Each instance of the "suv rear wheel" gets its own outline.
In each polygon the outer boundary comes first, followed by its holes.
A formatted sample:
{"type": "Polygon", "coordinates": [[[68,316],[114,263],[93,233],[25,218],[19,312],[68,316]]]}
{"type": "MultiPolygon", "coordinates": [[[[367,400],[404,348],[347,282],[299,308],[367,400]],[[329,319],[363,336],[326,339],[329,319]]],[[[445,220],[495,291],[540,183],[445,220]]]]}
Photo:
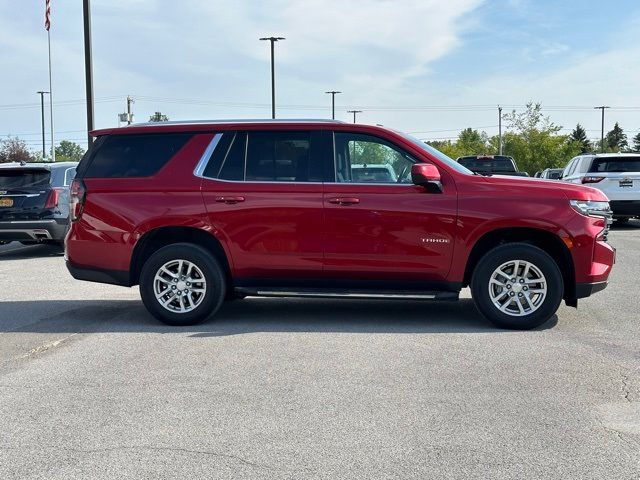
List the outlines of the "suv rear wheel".
{"type": "Polygon", "coordinates": [[[224,273],[216,259],[202,247],[188,243],[178,243],[161,248],[149,257],[143,266],[140,277],[140,292],[142,300],[149,312],[165,324],[181,326],[197,324],[216,312],[224,300],[226,288],[224,273]]]}
{"type": "Polygon", "coordinates": [[[546,252],[537,247],[522,243],[514,243],[499,246],[485,254],[476,266],[471,283],[472,296],[479,311],[494,324],[502,328],[517,329],[530,329],[545,323],[557,311],[563,296],[563,279],[557,264],[546,252]]]}

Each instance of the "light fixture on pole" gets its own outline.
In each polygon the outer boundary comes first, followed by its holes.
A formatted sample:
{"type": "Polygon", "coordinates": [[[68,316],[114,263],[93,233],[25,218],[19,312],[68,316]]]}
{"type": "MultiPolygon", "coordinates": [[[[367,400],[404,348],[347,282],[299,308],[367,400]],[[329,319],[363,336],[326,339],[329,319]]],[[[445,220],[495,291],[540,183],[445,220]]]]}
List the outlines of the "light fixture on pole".
{"type": "Polygon", "coordinates": [[[41,99],[41,118],[42,140],[42,154],[44,159],[46,155],[45,134],[45,123],[44,100],[44,94],[49,94],[48,90],[35,92],[40,95],[41,99]]]}
{"type": "Polygon", "coordinates": [[[324,93],[329,94],[331,94],[332,98],[332,119],[335,119],[335,95],[338,94],[343,93],[339,91],[327,91],[324,93]]]}
{"type": "Polygon", "coordinates": [[[265,41],[270,41],[271,61],[271,88],[272,110],[272,119],[275,119],[275,75],[274,52],[274,46],[275,42],[286,39],[283,37],[262,37],[258,40],[265,41]]]}

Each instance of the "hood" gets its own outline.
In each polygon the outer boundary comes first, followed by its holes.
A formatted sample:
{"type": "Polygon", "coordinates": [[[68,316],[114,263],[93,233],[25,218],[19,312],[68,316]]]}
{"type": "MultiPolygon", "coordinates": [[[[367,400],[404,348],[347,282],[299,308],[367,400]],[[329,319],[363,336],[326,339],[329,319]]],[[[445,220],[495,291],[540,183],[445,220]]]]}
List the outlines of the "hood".
{"type": "Polygon", "coordinates": [[[603,192],[595,188],[566,182],[557,180],[550,180],[531,177],[518,177],[498,175],[483,177],[486,182],[499,187],[501,186],[507,189],[530,189],[534,190],[536,195],[545,195],[551,197],[558,197],[562,196],[570,200],[601,201],[607,201],[609,200],[603,192]]]}

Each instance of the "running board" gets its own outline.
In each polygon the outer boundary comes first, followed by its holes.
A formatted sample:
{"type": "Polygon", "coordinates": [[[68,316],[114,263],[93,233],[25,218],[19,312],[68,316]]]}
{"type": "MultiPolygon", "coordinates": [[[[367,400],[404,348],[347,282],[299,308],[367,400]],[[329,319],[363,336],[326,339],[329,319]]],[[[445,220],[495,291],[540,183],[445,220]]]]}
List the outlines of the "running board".
{"type": "Polygon", "coordinates": [[[400,291],[370,290],[318,289],[271,288],[257,287],[237,287],[233,290],[238,294],[248,296],[275,297],[294,297],[319,298],[373,299],[392,300],[442,300],[451,301],[458,300],[459,296],[459,292],[443,291],[400,291]]]}

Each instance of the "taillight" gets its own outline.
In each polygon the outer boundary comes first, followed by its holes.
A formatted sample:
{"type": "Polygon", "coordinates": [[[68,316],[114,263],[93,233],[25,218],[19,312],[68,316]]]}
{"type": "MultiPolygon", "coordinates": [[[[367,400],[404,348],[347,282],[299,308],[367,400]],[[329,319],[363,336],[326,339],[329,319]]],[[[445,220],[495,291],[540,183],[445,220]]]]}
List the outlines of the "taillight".
{"type": "Polygon", "coordinates": [[[59,188],[52,188],[48,196],[44,206],[45,209],[52,209],[57,207],[59,202],[60,197],[63,189],[59,188]]]}
{"type": "Polygon", "coordinates": [[[81,179],[73,179],[70,189],[70,217],[71,221],[76,221],[81,217],[85,199],[86,193],[86,189],[84,184],[81,179]]]}
{"type": "Polygon", "coordinates": [[[582,184],[593,183],[597,183],[603,180],[604,178],[605,177],[597,176],[586,176],[582,178],[582,184]]]}

